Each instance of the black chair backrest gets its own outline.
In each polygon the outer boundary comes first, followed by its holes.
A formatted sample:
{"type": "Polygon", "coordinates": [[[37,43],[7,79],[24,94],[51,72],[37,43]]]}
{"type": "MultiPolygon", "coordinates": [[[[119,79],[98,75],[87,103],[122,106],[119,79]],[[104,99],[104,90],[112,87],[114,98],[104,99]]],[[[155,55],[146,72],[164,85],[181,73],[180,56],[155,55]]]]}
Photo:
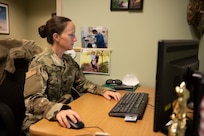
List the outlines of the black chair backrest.
{"type": "Polygon", "coordinates": [[[16,128],[15,120],[13,112],[10,107],[6,104],[2,102],[0,102],[0,136],[18,136],[18,130],[16,128]]]}
{"type": "MultiPolygon", "coordinates": [[[[0,86],[0,102],[1,102],[8,106],[11,110],[13,112],[16,132],[18,135],[21,133],[21,128],[23,120],[25,116],[25,108],[23,92],[24,91],[25,75],[28,69],[28,61],[24,59],[15,59],[15,69],[16,67],[15,73],[11,74],[12,73],[7,73],[6,77],[0,86]]],[[[2,128],[3,130],[3,123],[1,127],[0,125],[0,132],[2,128]]],[[[1,118],[0,121],[2,121],[1,118]]],[[[5,129],[10,129],[8,128],[7,128],[5,129]]],[[[2,106],[1,108],[3,108],[2,106]]],[[[1,113],[0,115],[1,117],[1,113]]]]}

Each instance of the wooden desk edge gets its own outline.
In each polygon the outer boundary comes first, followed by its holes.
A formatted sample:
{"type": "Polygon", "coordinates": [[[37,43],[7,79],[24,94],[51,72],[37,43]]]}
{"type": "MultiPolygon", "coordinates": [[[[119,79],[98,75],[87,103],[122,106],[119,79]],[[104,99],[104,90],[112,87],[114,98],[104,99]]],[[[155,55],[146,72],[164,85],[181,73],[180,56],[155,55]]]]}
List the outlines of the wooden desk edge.
{"type": "MultiPolygon", "coordinates": [[[[51,134],[48,134],[43,132],[36,128],[38,125],[38,124],[42,123],[40,124],[44,123],[46,125],[48,123],[50,124],[51,122],[45,119],[43,119],[41,120],[35,124],[31,125],[30,128],[30,132],[31,136],[39,136],[37,135],[49,136],[47,135],[51,136],[51,134]]],[[[144,92],[149,93],[150,99],[149,98],[149,103],[153,106],[154,106],[155,92],[153,88],[146,88],[138,87],[136,90],[136,92],[144,92]]],[[[159,132],[157,134],[155,131],[155,135],[162,136],[163,136],[163,134],[159,132]]],[[[124,91],[120,91],[118,92],[124,93],[124,91]]],[[[54,123],[54,127],[56,124],[58,123],[54,123]]],[[[152,129],[152,133],[154,133],[153,131],[153,127],[152,129]]],[[[89,94],[86,95],[89,96],[89,94]]]]}

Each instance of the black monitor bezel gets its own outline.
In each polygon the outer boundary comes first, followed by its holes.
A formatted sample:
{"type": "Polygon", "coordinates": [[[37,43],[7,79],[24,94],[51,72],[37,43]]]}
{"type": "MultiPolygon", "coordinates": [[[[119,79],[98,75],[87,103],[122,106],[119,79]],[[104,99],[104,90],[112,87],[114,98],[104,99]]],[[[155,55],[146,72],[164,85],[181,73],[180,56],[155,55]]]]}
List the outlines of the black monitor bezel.
{"type": "Polygon", "coordinates": [[[175,92],[175,88],[177,86],[191,74],[192,70],[198,70],[199,64],[198,55],[199,41],[195,40],[159,40],[158,43],[157,65],[156,78],[155,102],[154,119],[154,126],[153,128],[154,132],[163,131],[165,134],[167,130],[165,126],[168,121],[170,120],[170,116],[172,113],[172,103],[177,97],[176,93],[175,92]],[[195,63],[195,64],[192,62],[193,68],[191,68],[191,66],[187,67],[186,64],[179,66],[176,64],[181,64],[180,62],[178,63],[176,61],[184,59],[184,60],[187,58],[194,58],[191,60],[196,62],[195,63]],[[174,78],[174,73],[171,73],[171,67],[174,71],[178,70],[178,74],[180,71],[180,77],[178,77],[177,81],[173,81],[173,79],[169,79],[171,83],[168,84],[164,83],[169,81],[163,81],[166,79],[168,80],[166,76],[164,76],[165,74],[169,75],[169,78],[174,78]],[[186,51],[190,53],[185,53],[187,52],[182,50],[186,47],[186,51]],[[167,55],[172,55],[172,59],[167,55]],[[172,87],[168,90],[168,86],[172,87]],[[173,82],[177,82],[178,83],[173,83],[173,82]],[[175,86],[173,89],[172,86],[175,86]],[[175,66],[174,64],[175,61],[175,66]],[[166,89],[165,87],[166,84],[166,89]]]}

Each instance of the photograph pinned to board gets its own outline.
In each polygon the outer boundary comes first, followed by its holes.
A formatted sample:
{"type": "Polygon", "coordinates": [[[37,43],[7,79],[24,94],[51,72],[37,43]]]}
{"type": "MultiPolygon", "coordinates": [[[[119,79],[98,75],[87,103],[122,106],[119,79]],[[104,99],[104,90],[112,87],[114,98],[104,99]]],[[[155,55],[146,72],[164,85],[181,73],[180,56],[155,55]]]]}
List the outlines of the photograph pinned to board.
{"type": "Polygon", "coordinates": [[[85,48],[81,48],[80,57],[80,65],[81,69],[83,72],[84,73],[100,74],[104,74],[106,75],[110,74],[110,55],[111,51],[108,49],[101,49],[85,48]]]}
{"type": "Polygon", "coordinates": [[[98,26],[94,27],[88,26],[90,27],[81,27],[81,38],[82,48],[108,48],[108,31],[107,27],[102,26],[98,26]]]}
{"type": "Polygon", "coordinates": [[[0,34],[9,34],[9,17],[8,8],[8,4],[0,3],[0,34]]]}

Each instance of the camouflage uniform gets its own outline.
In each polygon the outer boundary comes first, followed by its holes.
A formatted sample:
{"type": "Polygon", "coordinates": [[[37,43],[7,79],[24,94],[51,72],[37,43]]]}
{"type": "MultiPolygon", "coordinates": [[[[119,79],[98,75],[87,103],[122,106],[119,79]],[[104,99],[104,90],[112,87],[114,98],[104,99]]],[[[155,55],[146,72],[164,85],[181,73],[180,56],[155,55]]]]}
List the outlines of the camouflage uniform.
{"type": "Polygon", "coordinates": [[[46,50],[34,58],[29,66],[29,70],[26,74],[26,78],[24,94],[25,99],[26,113],[26,117],[25,117],[22,129],[27,132],[30,125],[38,121],[43,118],[50,120],[56,120],[55,116],[57,112],[63,109],[68,109],[72,108],[67,105],[71,99],[71,87],[75,88],[80,92],[89,92],[94,94],[98,94],[102,95],[105,91],[105,89],[87,80],[84,76],[78,64],[68,55],[63,55],[62,59],[59,59],[49,47],[46,50]]]}

